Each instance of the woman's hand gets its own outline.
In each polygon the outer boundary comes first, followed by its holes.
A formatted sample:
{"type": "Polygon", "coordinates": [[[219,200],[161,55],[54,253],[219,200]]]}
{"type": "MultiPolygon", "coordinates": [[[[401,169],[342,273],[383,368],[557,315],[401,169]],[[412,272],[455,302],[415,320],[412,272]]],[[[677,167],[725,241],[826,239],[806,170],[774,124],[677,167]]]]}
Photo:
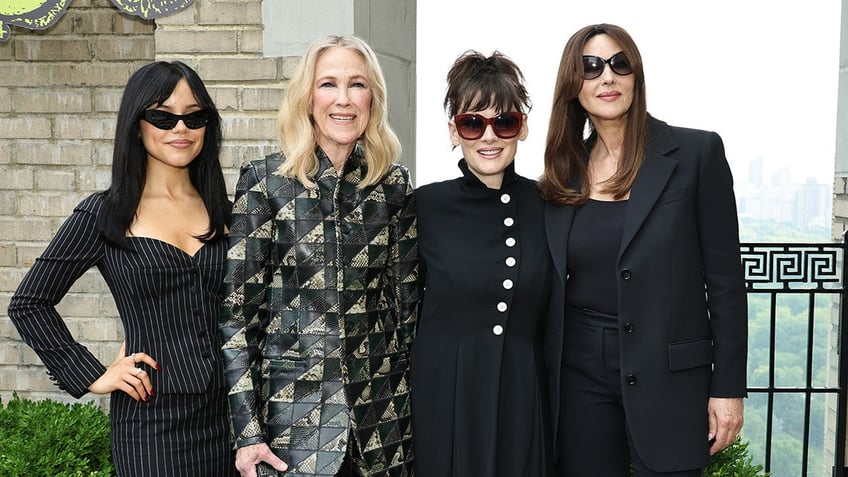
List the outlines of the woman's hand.
{"type": "Polygon", "coordinates": [[[731,444],[740,433],[744,419],[744,406],[742,398],[709,398],[708,405],[709,430],[708,435],[708,440],[712,441],[710,449],[710,455],[713,455],[731,444]]]}
{"type": "Polygon", "coordinates": [[[282,472],[288,469],[287,464],[273,453],[270,448],[266,443],[260,443],[242,447],[237,449],[236,456],[236,467],[242,477],[256,477],[256,467],[260,462],[264,462],[278,471],[282,472]]]}
{"type": "Polygon", "coordinates": [[[152,369],[161,370],[157,362],[151,357],[145,353],[134,353],[128,356],[125,355],[126,342],[123,342],[117,357],[107,368],[105,373],[88,387],[89,391],[98,394],[106,394],[118,390],[123,391],[137,401],[149,401],[155,394],[148,373],[136,365],[140,363],[147,363],[152,369]]]}

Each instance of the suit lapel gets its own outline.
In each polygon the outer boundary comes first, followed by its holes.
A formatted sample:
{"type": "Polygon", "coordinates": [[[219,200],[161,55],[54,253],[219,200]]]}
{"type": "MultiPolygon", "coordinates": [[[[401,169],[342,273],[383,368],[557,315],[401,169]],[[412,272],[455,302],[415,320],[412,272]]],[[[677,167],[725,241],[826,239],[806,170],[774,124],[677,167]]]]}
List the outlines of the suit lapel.
{"type": "Polygon", "coordinates": [[[548,203],[545,208],[545,221],[548,246],[558,275],[562,283],[565,283],[566,273],[566,267],[567,245],[570,228],[574,212],[574,207],[570,206],[557,206],[548,203]]]}
{"type": "Polygon", "coordinates": [[[677,165],[677,161],[665,155],[679,147],[669,133],[666,124],[657,120],[649,119],[648,139],[645,158],[631,191],[622,232],[622,238],[619,256],[623,254],[644,222],[664,190],[669,179],[677,165]]]}

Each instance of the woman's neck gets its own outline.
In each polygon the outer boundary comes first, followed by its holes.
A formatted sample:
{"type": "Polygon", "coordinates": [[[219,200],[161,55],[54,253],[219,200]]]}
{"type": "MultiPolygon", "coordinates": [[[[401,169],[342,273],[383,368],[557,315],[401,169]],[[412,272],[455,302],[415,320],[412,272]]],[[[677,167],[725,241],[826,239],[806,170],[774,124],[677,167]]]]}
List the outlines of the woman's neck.
{"type": "Polygon", "coordinates": [[[188,168],[174,168],[148,159],[148,164],[143,192],[143,196],[166,197],[177,199],[183,197],[196,197],[198,193],[191,181],[188,168]]]}
{"type": "Polygon", "coordinates": [[[587,169],[591,198],[599,200],[614,200],[613,194],[607,191],[608,183],[619,170],[624,144],[624,129],[623,124],[608,124],[596,129],[597,138],[589,154],[587,169]]]}

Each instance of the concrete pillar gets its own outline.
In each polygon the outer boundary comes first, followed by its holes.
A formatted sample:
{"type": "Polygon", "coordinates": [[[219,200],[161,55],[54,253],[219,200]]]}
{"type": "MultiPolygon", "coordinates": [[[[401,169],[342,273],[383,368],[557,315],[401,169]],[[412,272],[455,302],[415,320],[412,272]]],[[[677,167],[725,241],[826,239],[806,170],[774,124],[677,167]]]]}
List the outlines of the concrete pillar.
{"type": "MultiPolygon", "coordinates": [[[[841,28],[839,62],[839,75],[835,162],[833,236],[834,240],[841,241],[843,233],[848,229],[848,191],[846,185],[848,181],[848,0],[842,0],[841,28]]],[[[839,329],[835,326],[831,334],[838,343],[839,329]]],[[[831,373],[836,373],[836,367],[831,365],[831,373]]],[[[843,257],[843,266],[846,266],[846,257],[843,257]]],[[[848,443],[844,452],[848,453],[848,443]]],[[[848,306],[843,300],[842,306],[848,306]]],[[[848,325],[844,322],[842,326],[848,325]]]]}
{"type": "Polygon", "coordinates": [[[415,57],[416,45],[416,0],[357,0],[355,4],[354,21],[354,34],[367,40],[377,54],[386,79],[388,92],[389,121],[398,136],[403,147],[402,162],[415,174],[416,87],[415,57]]]}

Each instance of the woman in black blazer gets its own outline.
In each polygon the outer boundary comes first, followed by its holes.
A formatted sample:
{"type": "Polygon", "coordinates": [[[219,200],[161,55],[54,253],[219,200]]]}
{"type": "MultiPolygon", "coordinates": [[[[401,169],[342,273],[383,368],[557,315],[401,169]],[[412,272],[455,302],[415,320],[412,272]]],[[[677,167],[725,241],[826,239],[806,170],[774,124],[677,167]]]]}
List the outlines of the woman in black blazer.
{"type": "Polygon", "coordinates": [[[218,157],[221,139],[220,117],[210,96],[196,72],[181,62],[155,62],[142,67],[129,78],[118,112],[110,189],[86,197],[74,210],[20,284],[10,303],[8,314],[25,341],[34,349],[59,387],[78,399],[88,393],[109,394],[113,460],[118,476],[222,476],[235,474],[228,427],[226,391],[217,329],[227,247],[225,238],[231,209],[218,157]],[[83,345],[74,339],[55,307],[77,279],[96,266],[113,295],[124,329],[125,342],[116,360],[106,367],[83,345]]]}
{"type": "Polygon", "coordinates": [[[747,310],[732,179],[720,137],[715,133],[670,126],[647,115],[642,59],[629,33],[616,25],[602,24],[583,27],[568,40],[560,63],[545,154],[545,174],[539,186],[548,202],[546,229],[556,269],[546,350],[550,371],[556,445],[560,470],[565,477],[625,475],[631,463],[637,476],[700,476],[711,455],[731,443],[742,427],[746,381],[747,310]]]}

